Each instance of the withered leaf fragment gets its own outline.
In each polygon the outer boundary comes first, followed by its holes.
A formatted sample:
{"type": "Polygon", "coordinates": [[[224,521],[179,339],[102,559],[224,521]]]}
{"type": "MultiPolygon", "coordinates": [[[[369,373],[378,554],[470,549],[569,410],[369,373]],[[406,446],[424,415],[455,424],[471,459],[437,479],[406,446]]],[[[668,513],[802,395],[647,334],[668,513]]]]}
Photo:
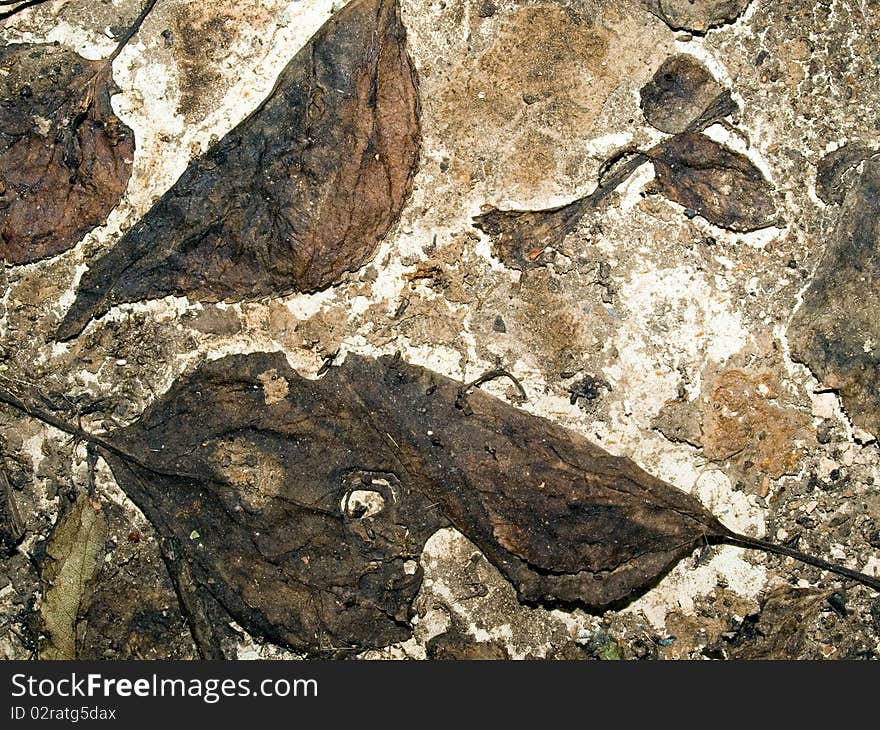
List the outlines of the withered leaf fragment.
{"type": "Polygon", "coordinates": [[[869,146],[857,142],[847,144],[824,156],[817,166],[816,193],[819,198],[827,204],[842,204],[847,191],[852,185],[850,178],[862,162],[874,155],[877,150],[872,150],[869,146]]]}
{"type": "Polygon", "coordinates": [[[880,272],[880,154],[875,154],[864,162],[843,200],[836,229],[817,271],[792,322],[789,333],[793,356],[812,370],[823,386],[837,390],[850,417],[856,425],[880,436],[880,300],[877,283],[880,272]]]}
{"type": "Polygon", "coordinates": [[[607,176],[601,179],[592,193],[562,206],[537,211],[503,210],[490,207],[474,218],[474,226],[489,235],[493,242],[493,253],[508,267],[522,269],[540,265],[540,254],[546,246],[559,246],[566,236],[575,231],[584,217],[600,209],[617,187],[649,159],[640,153],[636,152],[628,155],[623,153],[611,163],[607,176]]]}
{"type": "Polygon", "coordinates": [[[701,34],[712,28],[732,22],[737,19],[748,6],[751,0],[642,0],[643,4],[653,13],[663,20],[674,30],[687,30],[701,34]]]}
{"type": "Polygon", "coordinates": [[[397,0],[353,0],[327,22],[286,66],[268,98],[212,148],[192,161],[177,182],[129,232],[83,276],[77,298],[58,330],[58,339],[74,338],[93,317],[100,316],[116,304],[172,295],[185,295],[201,301],[243,300],[294,292],[311,292],[335,284],[344,272],[357,269],[373,256],[378,245],[399,216],[411,186],[420,143],[419,108],[414,68],[407,54],[397,0]]]}
{"type": "MultiPolygon", "coordinates": [[[[685,131],[644,151],[623,149],[605,162],[596,188],[588,195],[556,208],[534,211],[504,210],[490,208],[474,218],[474,225],[489,235],[493,242],[493,251],[506,266],[521,269],[539,265],[540,254],[546,246],[559,246],[566,236],[574,231],[584,217],[601,209],[611,198],[611,193],[645,162],[652,161],[657,172],[662,169],[665,177],[659,188],[667,196],[679,202],[686,200],[700,208],[692,208],[717,225],[744,231],[772,225],[775,219],[770,217],[775,211],[768,183],[761,173],[743,156],[729,150],[698,133],[702,130],[736,111],[738,107],[727,90],[722,90],[701,110],[694,108],[696,115],[687,125],[685,131]]],[[[678,114],[676,122],[684,118],[678,114]]]]}
{"type": "Polygon", "coordinates": [[[675,134],[685,131],[693,120],[700,116],[724,90],[705,66],[691,56],[684,54],[676,54],[666,59],[657,70],[651,79],[640,91],[640,106],[647,120],[656,128],[664,132],[675,134]]]}
{"type": "Polygon", "coordinates": [[[17,505],[13,488],[7,475],[5,465],[0,453],[0,555],[11,555],[25,535],[25,524],[17,505]]]}
{"type": "Polygon", "coordinates": [[[292,370],[281,353],[262,353],[215,360],[179,380],[133,424],[103,437],[88,435],[0,390],[0,399],[99,445],[119,484],[188,565],[192,576],[244,629],[309,653],[380,646],[409,637],[411,604],[423,580],[419,557],[430,534],[451,524],[473,541],[527,602],[602,607],[629,601],[651,586],[680,559],[708,542],[725,542],[789,555],[880,589],[880,581],[779,546],[732,533],[691,496],[647,474],[629,459],[612,456],[577,434],[440,375],[389,356],[378,360],[353,356],[318,380],[306,379],[292,370]]]}
{"type": "Polygon", "coordinates": [[[759,169],[744,156],[725,147],[701,134],[686,132],[673,136],[656,147],[650,154],[655,170],[657,188],[663,195],[702,216],[712,224],[738,232],[747,232],[770,226],[778,221],[770,184],[759,169]]]}
{"type": "Polygon", "coordinates": [[[732,659],[751,659],[784,660],[812,658],[804,655],[810,644],[808,640],[809,631],[818,622],[831,590],[803,589],[785,585],[772,590],[762,602],[760,613],[745,617],[739,630],[730,641],[732,659]]]}
{"type": "Polygon", "coordinates": [[[46,638],[40,649],[40,659],[73,660],[77,655],[77,625],[80,620],[80,611],[87,608],[93,581],[98,573],[107,530],[106,521],[100,507],[93,504],[89,496],[82,494],[68,512],[59,518],[48,544],[42,574],[44,593],[40,611],[46,638]]]}
{"type": "Polygon", "coordinates": [[[88,232],[104,222],[121,197],[130,179],[135,142],[133,132],[113,114],[110,99],[118,90],[112,78],[111,65],[105,61],[90,61],[69,50],[53,44],[13,44],[0,47],[0,258],[12,264],[29,263],[58,254],[72,247],[88,232]]]}

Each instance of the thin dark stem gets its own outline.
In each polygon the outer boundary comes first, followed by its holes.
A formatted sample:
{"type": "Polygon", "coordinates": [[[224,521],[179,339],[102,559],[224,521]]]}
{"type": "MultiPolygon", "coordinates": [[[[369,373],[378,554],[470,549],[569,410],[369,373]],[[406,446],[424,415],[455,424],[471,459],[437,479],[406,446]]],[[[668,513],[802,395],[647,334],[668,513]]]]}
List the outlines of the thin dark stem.
{"type": "Polygon", "coordinates": [[[112,445],[104,441],[101,437],[93,435],[55,415],[47,410],[33,403],[26,403],[22,397],[15,394],[0,384],[0,403],[4,403],[20,411],[83,441],[95,444],[104,448],[112,449],[112,445]]]}
{"type": "Polygon", "coordinates": [[[39,406],[33,403],[26,403],[23,398],[13,393],[0,383],[0,402],[10,406],[23,413],[37,419],[66,433],[81,441],[92,444],[102,449],[151,472],[162,474],[162,472],[151,466],[131,453],[119,448],[103,437],[88,432],[78,426],[74,425],[39,406]]]}
{"type": "MultiPolygon", "coordinates": [[[[0,20],[4,20],[22,11],[35,6],[43,4],[50,0],[24,0],[26,1],[9,10],[0,12],[0,20]]],[[[13,5],[17,0],[0,0],[0,5],[13,5]]]]}
{"type": "Polygon", "coordinates": [[[22,518],[16,503],[13,490],[8,478],[3,461],[3,455],[0,451],[0,499],[5,500],[8,524],[12,538],[17,544],[25,534],[25,524],[22,518]]]}
{"type": "Polygon", "coordinates": [[[734,533],[731,533],[721,539],[725,543],[740,547],[749,548],[793,558],[799,561],[853,580],[880,592],[880,579],[866,574],[837,565],[786,546],[747,536],[734,533]]]}
{"type": "Polygon", "coordinates": [[[502,368],[496,368],[485,373],[462,387],[462,393],[466,395],[471,390],[485,383],[501,377],[505,377],[511,380],[518,390],[523,399],[527,399],[527,394],[519,379],[507,370],[502,368]]]}
{"type": "Polygon", "coordinates": [[[139,31],[144,21],[156,4],[157,0],[148,0],[138,17],[134,21],[116,47],[106,60],[108,64],[112,63],[118,56],[129,42],[139,31]]]}
{"type": "MultiPolygon", "coordinates": [[[[105,64],[109,65],[116,59],[125,47],[139,31],[143,23],[154,7],[158,0],[148,0],[137,17],[132,23],[126,31],[125,35],[121,38],[113,52],[104,60],[105,64]]],[[[27,0],[13,8],[0,13],[0,20],[4,20],[22,11],[49,1],[50,0],[27,0]]],[[[0,0],[0,6],[14,4],[15,0],[0,0]]]]}

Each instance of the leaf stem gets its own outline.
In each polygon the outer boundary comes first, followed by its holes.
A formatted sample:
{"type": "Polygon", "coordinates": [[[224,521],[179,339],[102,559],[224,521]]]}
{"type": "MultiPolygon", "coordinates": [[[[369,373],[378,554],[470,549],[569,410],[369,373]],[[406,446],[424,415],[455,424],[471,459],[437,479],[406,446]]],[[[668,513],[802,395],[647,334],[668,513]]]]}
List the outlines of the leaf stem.
{"type": "Polygon", "coordinates": [[[880,579],[827,561],[786,546],[736,533],[730,533],[722,537],[723,542],[740,547],[759,550],[792,558],[806,564],[831,572],[858,582],[880,592],[880,579]]]}
{"type": "Polygon", "coordinates": [[[157,0],[148,0],[141,11],[139,15],[133,22],[112,53],[106,59],[106,64],[111,64],[115,60],[130,41],[139,31],[143,23],[156,4],[157,0]]]}
{"type": "MultiPolygon", "coordinates": [[[[35,6],[43,4],[50,0],[24,0],[26,1],[9,10],[0,13],[0,21],[5,20],[22,11],[35,6]]],[[[16,0],[0,0],[0,5],[14,5],[16,0]]]]}
{"type": "Polygon", "coordinates": [[[28,403],[23,396],[15,394],[2,384],[0,384],[0,402],[5,404],[23,413],[58,429],[80,440],[94,445],[121,458],[125,459],[151,471],[155,471],[135,456],[117,447],[109,441],[102,437],[88,432],[76,425],[70,423],[32,402],[28,403]]]}

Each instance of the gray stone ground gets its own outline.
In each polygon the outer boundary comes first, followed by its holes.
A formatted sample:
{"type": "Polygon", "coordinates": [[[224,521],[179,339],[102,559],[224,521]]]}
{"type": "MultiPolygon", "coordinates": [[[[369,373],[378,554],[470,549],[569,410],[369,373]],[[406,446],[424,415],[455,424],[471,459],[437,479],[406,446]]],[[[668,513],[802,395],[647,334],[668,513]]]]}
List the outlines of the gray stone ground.
{"type": "MultiPolygon", "coordinates": [[[[50,339],[88,262],[115,242],[174,181],[190,160],[260,103],[288,59],[338,6],[329,0],[160,0],[135,39],[114,63],[115,109],[137,136],[134,172],[126,194],[107,222],[65,255],[1,271],[0,332],[4,375],[70,397],[73,406],[98,405],[81,423],[93,431],[129,422],[179,375],[200,361],[233,352],[281,349],[300,372],[315,373],[329,353],[402,353],[406,359],[465,382],[500,363],[520,378],[530,397],[521,407],[572,428],[699,498],[731,528],[779,541],[797,540],[798,548],[880,576],[880,459],[870,414],[846,412],[837,392],[792,357],[791,327],[847,206],[818,198],[815,175],[822,157],[849,142],[876,147],[880,138],[880,4],[873,0],[753,0],[738,19],[701,34],[673,30],[636,0],[578,0],[551,2],[402,0],[403,15],[420,81],[425,142],[413,193],[398,225],[371,264],[322,293],[240,304],[202,305],[179,298],[118,307],[68,344],[50,339]],[[522,271],[504,266],[471,219],[484,207],[538,209],[562,204],[593,190],[602,161],[623,147],[645,148],[664,137],[644,120],[637,92],[673,52],[693,55],[732,93],[740,108],[731,128],[715,124],[706,134],[747,156],[770,180],[781,216],[778,226],[751,233],[730,233],[651,192],[650,164],[618,189],[609,205],[522,271]],[[608,384],[572,405],[569,390],[588,375],[608,384]]],[[[880,651],[880,599],[868,590],[788,560],[728,547],[708,548],[682,561],[660,584],[626,608],[601,615],[521,606],[507,583],[462,535],[443,529],[428,542],[413,640],[366,654],[369,658],[445,656],[608,658],[872,658],[880,651]]],[[[95,583],[84,595],[75,624],[79,657],[192,657],[195,651],[149,525],[99,462],[96,487],[108,525],[95,583]]],[[[0,561],[0,657],[32,657],[39,646],[45,591],[36,568],[60,509],[86,487],[86,450],[57,431],[0,410],[0,444],[26,534],[18,550],[0,561]]],[[[57,40],[91,59],[106,56],[140,7],[136,0],[54,0],[0,24],[2,42],[57,40]]],[[[288,653],[239,632],[238,657],[282,657],[288,653]]],[[[870,281],[859,290],[869,314],[878,307],[870,281]]],[[[515,392],[499,380],[485,389],[514,402],[515,392]]],[[[867,333],[864,353],[877,352],[867,333]]]]}

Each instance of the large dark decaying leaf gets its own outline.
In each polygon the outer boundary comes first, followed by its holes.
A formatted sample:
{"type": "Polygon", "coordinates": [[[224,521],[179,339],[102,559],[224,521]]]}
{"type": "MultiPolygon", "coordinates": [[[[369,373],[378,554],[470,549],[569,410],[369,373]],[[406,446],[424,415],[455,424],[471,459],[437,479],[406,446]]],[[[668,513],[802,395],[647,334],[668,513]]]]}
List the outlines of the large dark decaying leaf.
{"type": "Polygon", "coordinates": [[[880,155],[875,155],[864,162],[856,176],[850,187],[837,193],[834,186],[828,187],[833,197],[842,196],[842,205],[837,227],[816,273],[792,322],[789,334],[794,357],[808,366],[824,386],[837,390],[850,417],[856,425],[876,435],[880,434],[880,301],[877,284],[880,273],[880,155]]]}
{"type": "Polygon", "coordinates": [[[781,552],[880,588],[880,581],[779,546],[732,533],[691,496],[649,475],[628,458],[614,457],[577,434],[440,375],[389,356],[378,360],[352,356],[319,379],[305,379],[293,371],[281,353],[262,353],[215,360],[179,380],[133,424],[99,439],[28,408],[5,393],[0,397],[100,445],[117,481],[186,564],[188,575],[248,631],[304,651],[381,646],[410,636],[410,607],[422,581],[419,557],[430,534],[451,524],[473,541],[527,602],[601,607],[631,600],[651,586],[681,558],[710,541],[781,552]]]}
{"type": "Polygon", "coordinates": [[[147,455],[151,469],[191,476],[164,481],[111,455],[111,467],[128,492],[144,488],[169,528],[182,540],[196,529],[205,545],[195,555],[212,556],[205,572],[240,594],[256,574],[266,574],[266,564],[275,562],[253,599],[260,599],[270,575],[287,576],[269,595],[274,603],[293,586],[341,583],[335,598],[308,589],[308,603],[339,605],[323,622],[344,620],[347,598],[352,613],[381,611],[405,621],[400,611],[419,580],[404,573],[404,561],[417,556],[426,537],[449,521],[473,540],[530,601],[561,600],[601,606],[628,597],[694,548],[704,537],[724,534],[724,529],[695,499],[650,477],[630,461],[613,457],[575,434],[477,391],[468,396],[466,410],[459,396],[460,383],[399,361],[351,357],[320,380],[303,379],[290,369],[282,355],[259,355],[215,361],[181,382],[133,426],[112,436],[112,442],[129,453],[147,455]],[[385,507],[374,516],[346,515],[346,495],[379,488],[385,507]],[[244,529],[239,545],[231,541],[230,517],[244,529]]]}
{"type": "Polygon", "coordinates": [[[29,263],[63,252],[78,242],[86,233],[104,222],[121,197],[130,179],[135,142],[133,132],[114,115],[109,98],[118,91],[112,79],[110,64],[104,61],[90,61],[63,47],[50,44],[13,44],[0,47],[0,258],[14,264],[29,263]]]}
{"type": "Polygon", "coordinates": [[[76,336],[91,319],[118,303],[183,294],[202,301],[249,299],[298,291],[311,292],[334,284],[344,272],[357,269],[373,256],[378,244],[399,216],[411,185],[420,145],[419,108],[414,69],[405,49],[405,34],[396,0],[353,0],[327,22],[285,67],[268,99],[205,154],[193,160],[177,182],[135,226],[83,276],[77,298],[57,333],[60,340],[76,336]]]}
{"type": "Polygon", "coordinates": [[[655,171],[657,187],[663,195],[702,216],[715,225],[739,232],[747,232],[770,226],[778,221],[770,184],[759,169],[744,156],[721,145],[702,134],[686,132],[669,138],[650,153],[655,171]]]}

